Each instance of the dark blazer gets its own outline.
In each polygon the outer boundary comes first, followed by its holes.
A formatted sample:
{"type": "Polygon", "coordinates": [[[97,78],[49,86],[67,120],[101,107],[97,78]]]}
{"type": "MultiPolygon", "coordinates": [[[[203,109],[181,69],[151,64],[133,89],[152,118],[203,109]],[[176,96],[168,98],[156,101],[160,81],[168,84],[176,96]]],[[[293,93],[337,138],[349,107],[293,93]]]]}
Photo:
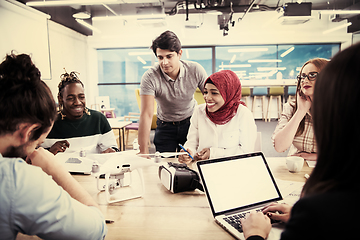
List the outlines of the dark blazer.
{"type": "MultiPolygon", "coordinates": [[[[332,192],[305,197],[296,202],[292,209],[290,218],[281,236],[281,240],[318,240],[324,239],[328,240],[343,239],[360,239],[360,218],[357,209],[359,207],[360,197],[360,192],[340,191],[332,192]]],[[[253,239],[259,239],[258,237],[254,238],[249,237],[248,240],[253,239]]]]}

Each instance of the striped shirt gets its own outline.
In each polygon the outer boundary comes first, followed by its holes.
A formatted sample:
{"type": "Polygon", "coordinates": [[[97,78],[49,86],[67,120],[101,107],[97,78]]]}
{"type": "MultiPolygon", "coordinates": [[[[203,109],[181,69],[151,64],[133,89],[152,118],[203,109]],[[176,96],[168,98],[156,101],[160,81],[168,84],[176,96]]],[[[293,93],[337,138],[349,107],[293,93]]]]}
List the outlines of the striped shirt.
{"type": "Polygon", "coordinates": [[[65,117],[62,121],[60,114],[55,122],[53,127],[46,139],[42,145],[42,147],[46,148],[50,148],[56,141],[66,140],[70,143],[70,147],[66,151],[67,153],[76,152],[80,152],[82,149],[88,153],[100,153],[105,150],[112,147],[118,148],[115,137],[111,127],[105,116],[100,112],[89,109],[90,115],[84,114],[81,119],[71,120],[65,117]]]}
{"type": "MultiPolygon", "coordinates": [[[[315,153],[317,152],[317,148],[313,128],[313,124],[311,114],[308,112],[305,116],[305,124],[303,133],[300,135],[295,137],[289,150],[288,155],[289,156],[293,155],[300,152],[315,153]]],[[[272,136],[272,141],[274,145],[274,137],[279,131],[285,127],[290,120],[293,114],[294,109],[288,101],[285,105],[284,103],[283,111],[280,118],[278,123],[272,136]]]]}

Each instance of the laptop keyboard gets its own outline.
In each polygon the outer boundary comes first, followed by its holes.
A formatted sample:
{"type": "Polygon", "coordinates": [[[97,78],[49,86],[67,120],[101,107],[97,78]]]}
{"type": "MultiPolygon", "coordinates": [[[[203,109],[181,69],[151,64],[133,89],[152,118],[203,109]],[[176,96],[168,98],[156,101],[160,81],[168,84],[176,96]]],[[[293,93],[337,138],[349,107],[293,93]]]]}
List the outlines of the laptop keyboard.
{"type": "MultiPolygon", "coordinates": [[[[244,212],[237,214],[232,215],[228,217],[224,217],[223,219],[236,229],[241,233],[243,232],[242,227],[240,220],[240,219],[245,218],[246,214],[249,214],[250,212],[249,210],[248,212],[244,212]]],[[[262,211],[261,209],[257,209],[256,212],[262,211]]]]}

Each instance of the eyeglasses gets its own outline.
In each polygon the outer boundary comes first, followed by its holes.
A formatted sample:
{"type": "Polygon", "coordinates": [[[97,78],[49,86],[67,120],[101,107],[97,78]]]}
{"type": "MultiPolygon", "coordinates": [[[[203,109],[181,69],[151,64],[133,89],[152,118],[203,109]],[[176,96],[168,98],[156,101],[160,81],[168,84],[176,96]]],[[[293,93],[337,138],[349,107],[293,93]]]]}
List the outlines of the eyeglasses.
{"type": "Polygon", "coordinates": [[[297,78],[297,80],[303,82],[301,81],[305,81],[306,77],[310,80],[308,81],[312,81],[316,80],[316,78],[318,74],[318,72],[311,72],[307,75],[303,73],[302,75],[298,75],[297,78]]]}

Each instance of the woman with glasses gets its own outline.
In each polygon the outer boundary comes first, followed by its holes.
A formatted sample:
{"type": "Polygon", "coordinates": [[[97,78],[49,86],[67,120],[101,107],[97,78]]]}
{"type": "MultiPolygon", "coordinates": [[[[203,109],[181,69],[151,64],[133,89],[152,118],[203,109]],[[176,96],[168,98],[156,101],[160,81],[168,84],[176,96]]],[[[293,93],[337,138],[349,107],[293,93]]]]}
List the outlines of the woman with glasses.
{"type": "Polygon", "coordinates": [[[290,147],[288,154],[288,156],[296,155],[302,157],[307,160],[316,160],[317,157],[316,152],[317,152],[313,128],[312,117],[310,111],[312,104],[314,89],[314,87],[318,73],[322,70],[329,61],[329,60],[321,58],[315,58],[308,61],[303,65],[297,78],[298,82],[297,81],[296,98],[291,102],[287,102],[284,106],[282,115],[272,137],[274,147],[277,152],[284,152],[290,147]]]}

